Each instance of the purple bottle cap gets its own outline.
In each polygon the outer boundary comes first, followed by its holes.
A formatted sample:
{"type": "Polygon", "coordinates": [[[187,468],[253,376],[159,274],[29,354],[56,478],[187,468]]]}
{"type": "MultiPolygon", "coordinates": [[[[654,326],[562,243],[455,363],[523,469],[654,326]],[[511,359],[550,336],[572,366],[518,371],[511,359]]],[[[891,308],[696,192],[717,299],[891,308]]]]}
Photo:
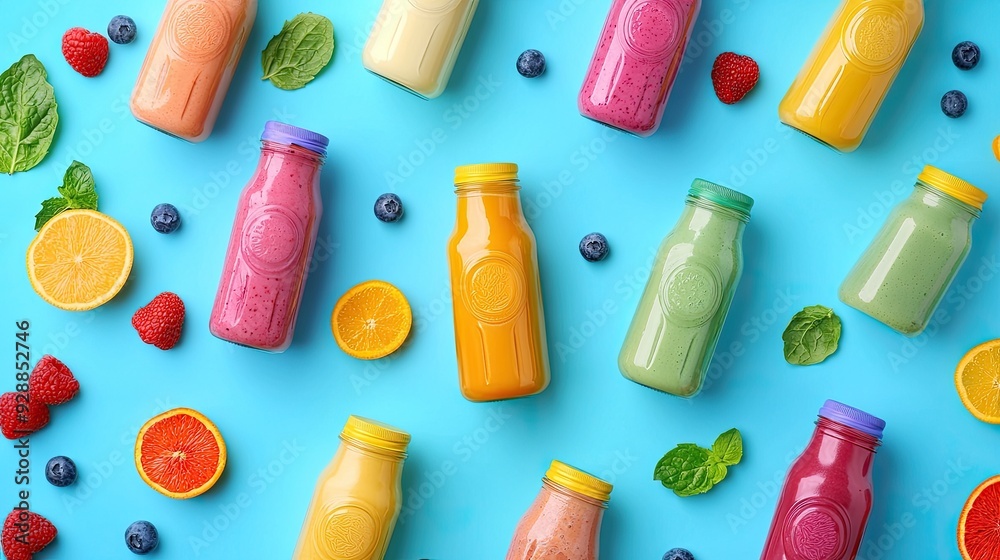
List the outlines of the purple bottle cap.
{"type": "Polygon", "coordinates": [[[885,421],[868,413],[833,400],[827,400],[819,412],[819,416],[859,430],[880,440],[883,436],[883,431],[886,425],[885,421]]]}
{"type": "Polygon", "coordinates": [[[326,156],[329,140],[326,136],[301,128],[276,121],[267,121],[261,140],[268,141],[289,145],[296,145],[314,152],[322,156],[326,156]]]}

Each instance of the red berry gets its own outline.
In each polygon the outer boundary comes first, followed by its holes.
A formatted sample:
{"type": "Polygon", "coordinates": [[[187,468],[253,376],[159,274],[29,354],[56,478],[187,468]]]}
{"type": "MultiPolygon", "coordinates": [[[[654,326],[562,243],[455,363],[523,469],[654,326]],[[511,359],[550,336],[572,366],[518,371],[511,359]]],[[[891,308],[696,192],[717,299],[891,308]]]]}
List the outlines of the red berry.
{"type": "Polygon", "coordinates": [[[51,522],[41,515],[25,510],[15,509],[6,517],[0,537],[0,542],[4,556],[9,560],[31,560],[33,555],[39,552],[54,540],[57,534],[57,529],[51,522]]]}
{"type": "Polygon", "coordinates": [[[62,52],[65,58],[72,68],[86,77],[95,77],[102,72],[108,60],[109,54],[109,43],[105,37],[97,33],[92,33],[80,27],[70,28],[62,37],[62,52]]]}
{"type": "Polygon", "coordinates": [[[137,311],[132,318],[132,324],[137,331],[143,342],[153,345],[163,350],[168,350],[175,346],[179,340],[184,320],[185,310],[183,302],[176,294],[169,292],[163,292],[157,296],[148,304],[137,311]]]}
{"type": "Polygon", "coordinates": [[[0,396],[0,432],[8,439],[17,439],[31,434],[39,430],[49,422],[50,416],[48,407],[42,402],[33,402],[28,392],[7,392],[0,396]]]}
{"type": "Polygon", "coordinates": [[[735,104],[754,88],[759,79],[760,72],[757,64],[750,56],[741,55],[731,52],[724,52],[718,56],[714,63],[711,73],[712,82],[717,96],[724,104],[735,104]]]}
{"type": "Polygon", "coordinates": [[[30,399],[34,402],[49,405],[58,405],[69,401],[78,393],[80,385],[69,368],[59,360],[50,355],[44,355],[38,362],[30,375],[29,384],[30,399]]]}

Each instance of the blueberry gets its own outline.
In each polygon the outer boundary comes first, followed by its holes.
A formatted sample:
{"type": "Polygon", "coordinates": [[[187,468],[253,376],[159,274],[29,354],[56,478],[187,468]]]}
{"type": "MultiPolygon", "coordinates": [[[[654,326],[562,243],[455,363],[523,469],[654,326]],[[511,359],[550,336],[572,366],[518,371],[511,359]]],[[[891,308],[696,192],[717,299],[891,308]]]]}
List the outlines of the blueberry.
{"type": "Polygon", "coordinates": [[[150,221],[153,228],[159,233],[168,234],[177,230],[181,222],[180,216],[176,207],[167,203],[156,205],[151,214],[150,221]]]}
{"type": "Polygon", "coordinates": [[[674,548],[669,551],[663,556],[662,560],[695,560],[694,556],[688,550],[681,548],[674,548]]]}
{"type": "Polygon", "coordinates": [[[157,547],[158,543],[158,533],[154,525],[147,521],[136,521],[129,526],[125,532],[125,539],[128,549],[135,554],[143,555],[149,553],[157,547]]]}
{"type": "Polygon", "coordinates": [[[404,212],[401,200],[398,196],[392,193],[386,193],[377,198],[374,208],[375,215],[380,221],[387,222],[395,222],[402,218],[404,212]]]}
{"type": "Polygon", "coordinates": [[[45,475],[47,480],[53,485],[59,487],[65,487],[74,483],[77,477],[77,470],[74,462],[66,456],[57,456],[50,459],[47,463],[45,469],[45,475]]]}
{"type": "Polygon", "coordinates": [[[529,78],[534,78],[539,76],[545,71],[546,65],[546,61],[544,56],[540,51],[533,49],[528,49],[521,54],[517,61],[517,70],[523,76],[529,78]]]}
{"type": "Polygon", "coordinates": [[[130,43],[135,39],[136,33],[136,25],[133,19],[127,16],[119,15],[113,18],[109,24],[108,29],[108,37],[114,42],[118,44],[126,44],[130,43]]]}
{"type": "Polygon", "coordinates": [[[952,118],[957,118],[962,116],[966,111],[968,107],[968,101],[966,95],[960,91],[953,90],[946,93],[941,100],[941,108],[945,115],[952,118]]]}
{"type": "Polygon", "coordinates": [[[607,257],[609,250],[608,242],[605,236],[599,233],[592,233],[585,236],[580,242],[579,247],[581,254],[587,261],[594,262],[600,261],[607,257]]]}
{"type": "Polygon", "coordinates": [[[952,53],[952,58],[953,62],[959,69],[966,70],[970,70],[978,65],[980,60],[981,52],[979,46],[970,41],[964,41],[956,45],[952,53]]]}

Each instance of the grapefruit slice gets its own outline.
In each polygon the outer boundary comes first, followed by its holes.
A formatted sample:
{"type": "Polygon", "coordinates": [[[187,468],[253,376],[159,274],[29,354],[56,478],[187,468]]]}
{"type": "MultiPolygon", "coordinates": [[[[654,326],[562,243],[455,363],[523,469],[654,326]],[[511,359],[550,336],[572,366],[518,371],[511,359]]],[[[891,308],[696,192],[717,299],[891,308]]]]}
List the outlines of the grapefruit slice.
{"type": "Polygon", "coordinates": [[[412,322],[412,314],[410,305],[400,290],[391,284],[383,281],[371,280],[362,283],[352,288],[337,302],[331,317],[331,326],[336,342],[345,353],[358,359],[371,360],[382,358],[396,351],[404,342],[409,334],[412,322]]]}
{"type": "Polygon", "coordinates": [[[150,419],[141,429],[136,440],[135,453],[136,468],[144,481],[152,488],[169,497],[177,499],[188,499],[204,493],[217,482],[225,467],[227,456],[225,444],[216,426],[200,412],[186,408],[176,408],[150,419]]]}
{"type": "Polygon", "coordinates": [[[996,476],[981,484],[970,496],[960,516],[958,527],[958,544],[963,560],[1000,560],[1000,476],[996,476]]]}

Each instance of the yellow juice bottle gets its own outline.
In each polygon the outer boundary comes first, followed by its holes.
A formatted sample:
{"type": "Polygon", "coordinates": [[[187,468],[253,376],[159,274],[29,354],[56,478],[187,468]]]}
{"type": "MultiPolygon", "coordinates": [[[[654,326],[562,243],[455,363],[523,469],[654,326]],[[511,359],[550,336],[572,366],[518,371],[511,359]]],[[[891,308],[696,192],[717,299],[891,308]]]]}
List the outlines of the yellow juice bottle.
{"type": "Polygon", "coordinates": [[[851,152],[859,146],[921,31],[924,21],[923,0],[844,0],[797,77],[779,105],[779,116],[781,121],[842,152],[851,152]]]}
{"type": "Polygon", "coordinates": [[[519,196],[518,167],[514,164],[482,164],[457,168],[455,181],[458,206],[456,226],[448,247],[452,288],[456,345],[461,392],[468,399],[474,401],[494,401],[538,394],[547,387],[550,377],[535,238],[523,215],[519,196]]]}
{"type": "Polygon", "coordinates": [[[407,433],[387,425],[351,415],[340,437],[341,444],[332,461],[321,474],[313,497],[307,511],[298,543],[291,560],[383,560],[394,528],[402,506],[401,473],[410,437],[407,433]]]}

